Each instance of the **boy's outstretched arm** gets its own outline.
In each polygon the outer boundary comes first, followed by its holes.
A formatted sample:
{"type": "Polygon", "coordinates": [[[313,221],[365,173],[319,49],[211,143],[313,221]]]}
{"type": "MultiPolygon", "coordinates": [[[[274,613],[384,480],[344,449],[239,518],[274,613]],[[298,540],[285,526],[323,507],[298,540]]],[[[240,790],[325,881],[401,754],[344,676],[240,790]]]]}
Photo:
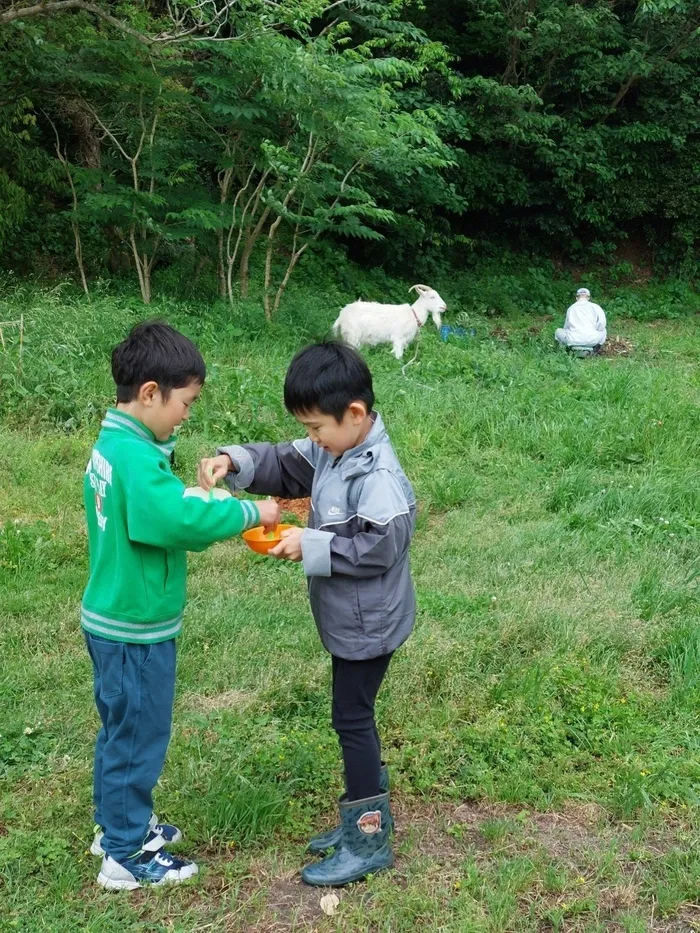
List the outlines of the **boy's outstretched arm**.
{"type": "Polygon", "coordinates": [[[215,542],[227,539],[261,523],[274,524],[279,521],[279,510],[275,503],[240,501],[236,499],[204,501],[195,497],[184,497],[185,485],[164,465],[149,457],[131,463],[129,472],[119,478],[125,490],[127,528],[129,536],[133,541],[161,548],[196,551],[203,550],[215,542]]]}
{"type": "Polygon", "coordinates": [[[264,443],[222,447],[217,449],[217,457],[201,460],[198,471],[198,483],[207,490],[220,478],[224,478],[233,491],[245,489],[252,493],[293,499],[310,496],[319,450],[308,438],[293,442],[275,445],[264,443]]]}

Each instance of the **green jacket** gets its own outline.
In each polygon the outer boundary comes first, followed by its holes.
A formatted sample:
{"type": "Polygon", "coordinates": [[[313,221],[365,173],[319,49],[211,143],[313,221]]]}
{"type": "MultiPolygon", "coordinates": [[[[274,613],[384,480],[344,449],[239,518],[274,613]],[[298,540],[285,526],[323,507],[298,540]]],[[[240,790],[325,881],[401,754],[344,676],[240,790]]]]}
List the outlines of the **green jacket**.
{"type": "Polygon", "coordinates": [[[84,488],[91,572],[82,602],[81,620],[84,630],[110,640],[131,643],[156,643],[170,639],[180,634],[186,597],[186,550],[200,551],[217,541],[232,537],[259,523],[259,511],[254,502],[231,499],[206,501],[195,497],[184,497],[185,486],[169,469],[175,437],[161,444],[141,422],[115,408],[108,411],[85,473],[84,488]]]}

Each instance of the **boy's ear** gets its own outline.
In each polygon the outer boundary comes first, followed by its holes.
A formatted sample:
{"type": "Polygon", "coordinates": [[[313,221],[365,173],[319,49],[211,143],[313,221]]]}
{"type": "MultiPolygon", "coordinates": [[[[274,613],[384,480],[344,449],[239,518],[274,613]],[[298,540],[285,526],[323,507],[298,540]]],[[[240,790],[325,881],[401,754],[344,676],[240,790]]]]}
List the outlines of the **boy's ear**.
{"type": "Polygon", "coordinates": [[[352,418],[354,422],[359,422],[367,416],[368,410],[364,402],[358,401],[353,401],[348,407],[348,409],[351,413],[352,418]]]}
{"type": "Polygon", "coordinates": [[[149,381],[140,386],[137,397],[139,402],[146,407],[150,407],[154,404],[156,391],[158,393],[158,384],[154,381],[149,381]]]}

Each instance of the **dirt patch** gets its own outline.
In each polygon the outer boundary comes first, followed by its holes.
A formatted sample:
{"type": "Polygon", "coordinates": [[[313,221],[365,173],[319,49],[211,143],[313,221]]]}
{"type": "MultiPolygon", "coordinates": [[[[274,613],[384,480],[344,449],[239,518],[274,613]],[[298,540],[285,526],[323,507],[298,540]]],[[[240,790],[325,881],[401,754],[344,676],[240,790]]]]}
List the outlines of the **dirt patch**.
{"type": "Polygon", "coordinates": [[[612,357],[617,356],[627,356],[634,352],[634,346],[630,340],[621,336],[612,336],[607,339],[600,352],[602,356],[612,357]]]}
{"type": "Polygon", "coordinates": [[[310,508],[310,498],[296,499],[288,499],[276,498],[283,515],[293,515],[300,523],[307,524],[310,508]]]}
{"type": "Polygon", "coordinates": [[[522,850],[537,848],[544,849],[550,857],[574,870],[582,871],[589,862],[592,854],[608,850],[614,846],[623,858],[632,846],[630,839],[631,829],[621,824],[612,824],[604,810],[594,804],[571,805],[565,806],[558,811],[541,812],[527,811],[512,805],[496,803],[465,803],[455,809],[452,817],[453,821],[473,826],[479,835],[484,824],[497,820],[509,820],[507,835],[522,850]]]}
{"type": "Polygon", "coordinates": [[[700,930],[700,906],[696,905],[689,905],[680,909],[673,918],[651,919],[649,929],[658,933],[688,933],[700,930]]]}
{"type": "Polygon", "coordinates": [[[398,848],[404,843],[412,843],[421,855],[427,856],[442,862],[452,861],[463,854],[467,842],[478,849],[480,840],[472,839],[458,838],[449,833],[452,821],[452,807],[427,803],[413,804],[409,806],[391,804],[395,822],[395,841],[398,848]]]}
{"type": "Polygon", "coordinates": [[[544,848],[551,857],[575,870],[583,870],[590,860],[590,855],[610,848],[613,841],[607,827],[602,825],[599,820],[593,821],[583,820],[574,815],[562,813],[533,814],[530,838],[533,843],[544,848]]]}
{"type": "MultiPolygon", "coordinates": [[[[442,877],[447,866],[453,866],[456,878],[466,845],[466,839],[459,840],[449,835],[449,818],[453,807],[423,803],[406,806],[399,802],[392,806],[396,828],[394,842],[396,859],[393,871],[396,886],[405,887],[406,877],[402,870],[408,860],[426,856],[440,864],[442,877]]],[[[336,921],[326,919],[320,905],[321,898],[329,889],[308,887],[301,880],[298,868],[267,877],[268,888],[262,918],[245,926],[246,933],[288,933],[292,931],[325,929],[328,922],[331,929],[336,921]]],[[[342,917],[343,900],[354,902],[367,896],[362,884],[344,889],[332,889],[340,900],[338,917],[342,917]]]]}
{"type": "MultiPolygon", "coordinates": [[[[700,930],[700,908],[686,903],[670,917],[654,917],[654,903],[648,901],[633,852],[644,848],[648,857],[660,855],[678,843],[673,827],[666,824],[648,830],[643,841],[635,837],[635,827],[612,821],[605,810],[593,804],[572,804],[550,812],[539,812],[506,803],[471,801],[458,805],[442,802],[397,799],[393,805],[396,828],[394,844],[396,862],[392,877],[397,889],[409,885],[410,866],[421,859],[427,885],[431,876],[458,888],[464,858],[475,858],[488,875],[510,856],[549,857],[559,868],[568,868],[571,881],[565,891],[553,890],[537,880],[522,896],[521,907],[524,914],[536,909],[542,931],[555,929],[547,917],[552,908],[565,912],[560,930],[582,933],[593,918],[609,931],[624,931],[619,915],[649,908],[649,929],[663,933],[700,930]],[[608,879],[598,876],[602,855],[613,852],[619,872],[608,879]],[[594,903],[576,916],[568,912],[578,898],[594,903]]],[[[236,893],[235,906],[219,928],[227,933],[281,933],[342,929],[343,905],[354,908],[368,896],[363,884],[335,891],[340,900],[336,919],[326,918],[319,903],[327,890],[305,886],[299,877],[299,864],[292,855],[279,859],[254,856],[236,893]]]]}
{"type": "Polygon", "coordinates": [[[598,904],[600,909],[609,914],[632,909],[639,901],[639,886],[631,882],[622,884],[603,890],[598,897],[598,904]]]}
{"type": "MultiPolygon", "coordinates": [[[[321,897],[326,893],[325,889],[309,887],[302,882],[298,872],[289,872],[273,880],[266,899],[265,916],[258,924],[248,928],[256,933],[275,933],[285,931],[311,928],[324,917],[320,904],[321,897]]],[[[343,891],[336,892],[342,903],[343,891]]]]}

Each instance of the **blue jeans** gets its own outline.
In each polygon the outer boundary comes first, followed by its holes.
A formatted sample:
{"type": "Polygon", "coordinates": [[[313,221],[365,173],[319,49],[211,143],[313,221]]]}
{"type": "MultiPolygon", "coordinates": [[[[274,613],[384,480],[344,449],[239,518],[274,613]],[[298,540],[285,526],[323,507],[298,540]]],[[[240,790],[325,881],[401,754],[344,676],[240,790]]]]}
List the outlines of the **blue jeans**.
{"type": "Polygon", "coordinates": [[[87,647],[93,664],[95,701],[102,723],[97,737],[94,766],[94,793],[95,821],[104,828],[103,848],[113,858],[121,861],[139,850],[148,831],[148,825],[153,809],[152,792],[161,774],[171,732],[176,664],[175,639],[156,644],[130,644],[110,641],[85,632],[87,647]]]}

